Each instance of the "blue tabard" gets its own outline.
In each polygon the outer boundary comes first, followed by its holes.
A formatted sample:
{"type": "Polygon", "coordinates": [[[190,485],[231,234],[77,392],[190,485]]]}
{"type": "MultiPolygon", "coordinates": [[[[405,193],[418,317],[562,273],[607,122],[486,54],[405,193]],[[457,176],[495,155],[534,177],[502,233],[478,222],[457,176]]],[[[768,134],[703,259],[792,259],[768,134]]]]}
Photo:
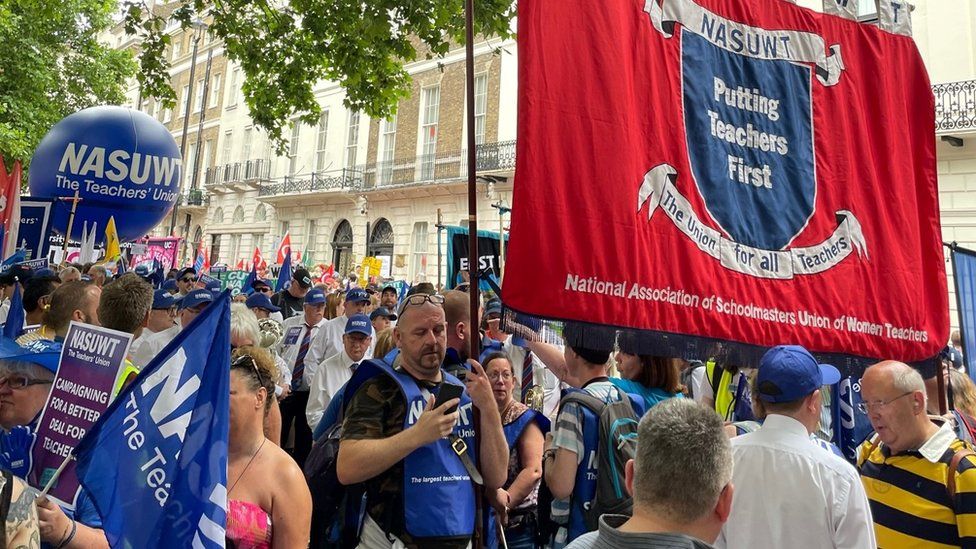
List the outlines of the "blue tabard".
{"type": "MultiPolygon", "coordinates": [[[[473,535],[475,527],[475,493],[471,479],[460,459],[452,449],[448,439],[444,438],[415,450],[404,459],[403,498],[404,527],[409,535],[414,538],[460,537],[473,535]]],[[[388,375],[397,383],[407,402],[407,412],[404,422],[404,430],[412,427],[425,409],[426,400],[416,380],[406,373],[395,370],[385,361],[369,360],[360,364],[346,388],[349,401],[363,383],[377,375],[388,375]]],[[[463,439],[468,447],[467,453],[476,466],[472,401],[465,391],[459,405],[459,419],[453,433],[463,439]]],[[[464,386],[460,380],[442,371],[444,382],[464,386]]]]}
{"type": "MultiPolygon", "coordinates": [[[[511,455],[520,437],[528,425],[534,421],[538,425],[544,436],[550,429],[550,421],[542,414],[532,409],[528,409],[514,421],[502,427],[508,446],[511,455]]],[[[484,534],[486,548],[493,549],[498,548],[498,539],[496,521],[496,514],[494,508],[486,506],[484,534]]]]}

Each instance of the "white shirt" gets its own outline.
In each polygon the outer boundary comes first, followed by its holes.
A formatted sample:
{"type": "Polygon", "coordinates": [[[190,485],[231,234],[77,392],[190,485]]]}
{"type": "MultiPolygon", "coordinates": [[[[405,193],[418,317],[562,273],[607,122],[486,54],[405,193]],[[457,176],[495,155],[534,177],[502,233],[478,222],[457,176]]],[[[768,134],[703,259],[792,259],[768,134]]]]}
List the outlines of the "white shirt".
{"type": "Polygon", "coordinates": [[[150,335],[145,338],[141,337],[136,341],[141,343],[137,346],[134,342],[130,349],[130,358],[134,366],[141,370],[147,366],[165,346],[169,344],[180,332],[182,328],[179,325],[175,325],[170,328],[150,335]]]}
{"type": "MultiPolygon", "coordinates": [[[[305,313],[291,316],[282,325],[284,336],[279,348],[279,354],[284,361],[288,369],[284,382],[290,384],[296,359],[306,332],[305,313]]],[[[304,365],[303,378],[297,391],[307,391],[311,380],[321,360],[314,342],[328,321],[323,319],[311,327],[311,340],[309,348],[303,361],[304,365]]]]}
{"type": "Polygon", "coordinates": [[[502,351],[507,354],[513,365],[515,386],[513,392],[515,399],[521,402],[522,388],[522,375],[526,354],[530,353],[532,357],[533,379],[534,385],[543,387],[543,414],[550,419],[554,419],[557,412],[562,389],[560,381],[556,376],[536,354],[522,347],[513,344],[511,336],[502,343],[502,351]]]}
{"type": "Polygon", "coordinates": [[[333,397],[340,388],[351,379],[353,373],[352,364],[358,364],[344,350],[339,353],[328,358],[321,363],[310,384],[310,393],[306,409],[306,416],[310,427],[314,431],[323,416],[333,397]]]}
{"type": "MultiPolygon", "coordinates": [[[[342,339],[349,319],[346,315],[341,315],[333,319],[327,320],[324,328],[317,334],[312,343],[317,356],[322,357],[331,357],[343,351],[344,347],[342,339]]],[[[363,360],[371,358],[376,341],[376,336],[375,329],[371,328],[372,332],[370,346],[363,360]]]]}
{"type": "Polygon", "coordinates": [[[877,547],[869,503],[858,474],[854,467],[838,456],[826,451],[810,440],[808,431],[799,421],[786,416],[770,414],[759,430],[732,439],[734,491],[731,514],[714,546],[718,549],[801,547],[805,549],[856,549],[877,547]]]}
{"type": "Polygon", "coordinates": [[[3,300],[0,304],[0,324],[6,323],[6,319],[9,313],[10,305],[10,298],[3,300]]]}

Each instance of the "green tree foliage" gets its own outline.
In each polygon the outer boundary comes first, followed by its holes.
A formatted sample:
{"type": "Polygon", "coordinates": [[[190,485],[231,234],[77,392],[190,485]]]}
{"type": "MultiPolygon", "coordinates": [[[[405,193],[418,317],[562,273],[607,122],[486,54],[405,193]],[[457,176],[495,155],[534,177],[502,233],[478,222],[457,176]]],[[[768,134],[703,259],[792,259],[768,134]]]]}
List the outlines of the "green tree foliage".
{"type": "MultiPolygon", "coordinates": [[[[283,129],[294,116],[313,125],[321,112],[312,92],[316,83],[327,80],[339,83],[346,91],[345,106],[384,119],[394,113],[398,102],[409,94],[410,78],[403,65],[421,58],[433,59],[444,56],[454,44],[464,43],[464,0],[194,0],[179,4],[174,10],[150,10],[144,2],[127,3],[126,24],[128,31],[139,34],[143,41],[140,80],[144,93],[175,106],[175,95],[169,84],[168,63],[163,54],[169,41],[165,27],[174,21],[187,30],[196,16],[203,16],[210,25],[209,32],[223,42],[228,56],[241,65],[245,78],[242,91],[254,122],[265,130],[281,151],[284,147],[283,129]]],[[[515,14],[514,0],[476,0],[474,31],[480,36],[511,37],[510,23],[515,14]]]]}
{"type": "Polygon", "coordinates": [[[54,124],[69,114],[94,105],[110,103],[118,104],[124,100],[124,82],[136,68],[130,52],[118,50],[100,42],[99,34],[111,26],[117,3],[113,0],[1,0],[0,5],[0,154],[9,159],[29,160],[38,143],[54,124]]]}

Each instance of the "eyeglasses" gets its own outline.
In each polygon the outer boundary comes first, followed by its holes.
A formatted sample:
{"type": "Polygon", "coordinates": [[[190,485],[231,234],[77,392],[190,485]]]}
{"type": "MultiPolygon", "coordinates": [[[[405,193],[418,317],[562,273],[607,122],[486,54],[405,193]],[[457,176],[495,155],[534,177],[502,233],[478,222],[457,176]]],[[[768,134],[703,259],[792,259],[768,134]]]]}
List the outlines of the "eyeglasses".
{"type": "Polygon", "coordinates": [[[405,298],[398,311],[398,317],[408,306],[420,306],[428,302],[439,306],[445,304],[445,298],[441,295],[435,294],[431,295],[427,294],[414,294],[405,298]]]}
{"type": "Polygon", "coordinates": [[[14,390],[21,390],[33,385],[52,384],[53,380],[41,380],[29,378],[25,376],[5,376],[0,378],[0,387],[5,385],[14,390]]]}
{"type": "Polygon", "coordinates": [[[262,287],[255,290],[262,293],[270,293],[272,292],[271,288],[267,287],[262,287]]]}
{"type": "Polygon", "coordinates": [[[181,279],[181,282],[188,283],[196,282],[198,279],[194,277],[186,277],[181,279]]]}
{"type": "Polygon", "coordinates": [[[914,393],[914,391],[910,391],[899,396],[886,401],[881,400],[869,402],[862,402],[857,405],[859,411],[866,414],[873,410],[882,410],[893,402],[904,397],[914,393]]]}
{"type": "Polygon", "coordinates": [[[493,372],[487,375],[488,379],[492,381],[504,380],[507,381],[513,378],[513,375],[508,371],[502,371],[498,372],[493,372]]]}
{"type": "Polygon", "coordinates": [[[265,387],[264,379],[259,370],[254,359],[249,355],[245,354],[240,356],[232,362],[231,367],[243,366],[245,363],[245,361],[249,362],[252,369],[261,387],[265,387]]]}

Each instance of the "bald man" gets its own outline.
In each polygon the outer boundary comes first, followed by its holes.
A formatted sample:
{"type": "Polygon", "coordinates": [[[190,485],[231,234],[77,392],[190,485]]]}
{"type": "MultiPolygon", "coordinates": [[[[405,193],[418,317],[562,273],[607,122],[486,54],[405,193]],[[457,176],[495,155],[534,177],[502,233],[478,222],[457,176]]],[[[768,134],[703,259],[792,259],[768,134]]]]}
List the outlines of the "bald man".
{"type": "Polygon", "coordinates": [[[949,422],[934,422],[927,414],[925,385],[921,375],[906,364],[894,361],[884,361],[868,368],[861,380],[862,403],[858,405],[867,415],[876,432],[860,449],[858,459],[861,477],[870,502],[878,547],[976,547],[976,459],[970,446],[956,437],[949,422]]]}

